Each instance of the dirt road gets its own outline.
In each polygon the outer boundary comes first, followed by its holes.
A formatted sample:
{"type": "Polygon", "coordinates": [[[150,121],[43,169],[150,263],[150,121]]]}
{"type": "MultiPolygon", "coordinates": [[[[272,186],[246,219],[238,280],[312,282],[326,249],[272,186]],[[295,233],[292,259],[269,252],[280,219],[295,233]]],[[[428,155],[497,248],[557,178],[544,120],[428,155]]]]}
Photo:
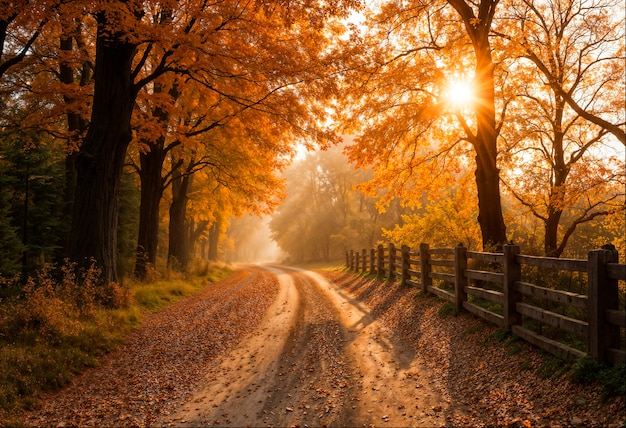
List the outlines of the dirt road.
{"type": "Polygon", "coordinates": [[[410,348],[404,346],[379,324],[362,304],[352,299],[316,273],[280,267],[264,267],[278,276],[279,292],[258,328],[250,334],[230,352],[216,359],[209,369],[202,387],[173,414],[156,421],[157,425],[195,426],[204,425],[237,426],[444,426],[448,405],[434,388],[430,373],[410,348]]]}
{"type": "Polygon", "coordinates": [[[24,426],[134,427],[139,426],[387,426],[621,426],[626,417],[623,396],[604,402],[599,385],[574,385],[569,379],[538,376],[540,369],[546,370],[542,355],[530,345],[513,340],[509,344],[496,340],[499,330],[466,313],[444,319],[438,314],[443,302],[411,289],[344,272],[324,272],[324,278],[315,273],[280,267],[249,266],[166,309],[147,316],[125,345],[73,380],[70,386],[47,395],[20,419],[24,426]]]}

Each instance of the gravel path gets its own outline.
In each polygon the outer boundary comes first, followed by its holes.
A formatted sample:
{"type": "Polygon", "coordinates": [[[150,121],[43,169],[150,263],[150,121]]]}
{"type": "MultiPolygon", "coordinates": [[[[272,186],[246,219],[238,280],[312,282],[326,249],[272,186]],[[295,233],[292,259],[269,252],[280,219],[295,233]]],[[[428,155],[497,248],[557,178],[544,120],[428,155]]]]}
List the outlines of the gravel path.
{"type": "Polygon", "coordinates": [[[601,425],[618,424],[625,419],[623,398],[603,405],[598,388],[573,385],[566,379],[542,379],[534,373],[541,361],[539,353],[522,342],[514,354],[502,343],[487,339],[497,330],[466,314],[442,320],[437,314],[441,301],[424,297],[414,290],[342,272],[315,273],[276,267],[244,267],[229,278],[161,312],[149,316],[124,346],[75,380],[68,388],[45,397],[41,408],[24,416],[24,424],[55,426],[262,426],[370,426],[601,425]]]}

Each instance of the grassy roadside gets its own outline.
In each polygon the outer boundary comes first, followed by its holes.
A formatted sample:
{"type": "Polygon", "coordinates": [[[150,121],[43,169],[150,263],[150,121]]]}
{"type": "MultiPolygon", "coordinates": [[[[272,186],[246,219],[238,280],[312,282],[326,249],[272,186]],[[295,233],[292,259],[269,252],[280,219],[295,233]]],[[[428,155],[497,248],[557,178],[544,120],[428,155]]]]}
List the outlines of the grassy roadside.
{"type": "Polygon", "coordinates": [[[341,260],[337,260],[325,261],[307,262],[303,263],[287,264],[286,265],[295,267],[303,269],[314,270],[320,270],[327,271],[339,270],[343,268],[345,264],[345,260],[341,260]]]}
{"type": "MultiPolygon", "coordinates": [[[[49,273],[44,272],[37,278],[28,280],[20,296],[0,300],[0,426],[16,424],[19,413],[37,405],[37,397],[42,393],[57,390],[68,384],[72,378],[86,369],[97,365],[99,357],[114,350],[122,344],[131,332],[141,324],[142,317],[146,312],[157,311],[201,290],[209,284],[228,276],[233,271],[226,266],[214,265],[199,274],[191,276],[169,275],[168,279],[145,282],[131,282],[125,286],[111,285],[104,289],[95,283],[96,273],[87,272],[79,282],[69,269],[64,269],[64,278],[56,282],[49,273]]],[[[0,288],[6,288],[16,285],[5,281],[0,288]]]]}

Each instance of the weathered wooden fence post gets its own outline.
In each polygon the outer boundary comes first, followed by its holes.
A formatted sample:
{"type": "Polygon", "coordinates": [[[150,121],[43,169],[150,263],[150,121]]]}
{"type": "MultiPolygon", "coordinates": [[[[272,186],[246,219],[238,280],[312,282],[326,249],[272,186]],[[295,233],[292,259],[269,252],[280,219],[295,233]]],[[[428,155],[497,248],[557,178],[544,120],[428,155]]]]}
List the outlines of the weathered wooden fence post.
{"type": "Polygon", "coordinates": [[[401,245],[401,285],[406,285],[410,278],[409,269],[410,271],[410,248],[406,245],[401,245]]]}
{"type": "Polygon", "coordinates": [[[383,277],[385,273],[384,264],[384,248],[382,244],[379,244],[377,248],[378,248],[377,261],[377,276],[382,278],[383,277]]]}
{"type": "Polygon", "coordinates": [[[391,281],[395,280],[396,276],[395,264],[396,252],[395,246],[393,243],[389,243],[389,252],[388,256],[389,268],[389,272],[388,279],[391,281]]]}
{"type": "Polygon", "coordinates": [[[374,274],[376,271],[376,250],[373,248],[371,248],[370,251],[370,274],[374,274]]]}
{"type": "Polygon", "coordinates": [[[454,260],[455,264],[454,269],[455,281],[454,285],[455,299],[455,305],[457,312],[461,312],[463,308],[463,302],[467,300],[467,294],[464,289],[468,283],[465,273],[467,269],[467,249],[461,244],[460,244],[454,248],[454,260]]]}
{"type": "Polygon", "coordinates": [[[346,259],[346,268],[349,268],[350,267],[349,260],[349,253],[346,249],[345,253],[346,259]]]}
{"type": "Polygon", "coordinates": [[[352,250],[350,250],[350,266],[349,264],[350,270],[354,270],[354,251],[352,250]]]}
{"type": "Polygon", "coordinates": [[[357,250],[355,253],[355,270],[358,274],[359,269],[360,259],[360,254],[357,250]]]}
{"type": "Polygon", "coordinates": [[[367,269],[367,251],[368,250],[364,249],[362,251],[362,272],[365,273],[366,273],[367,269]]]}
{"type": "Polygon", "coordinates": [[[432,268],[430,262],[429,245],[426,243],[421,243],[419,247],[420,257],[421,284],[421,290],[424,294],[428,291],[428,287],[432,286],[432,278],[430,277],[430,273],[432,268]]]}
{"type": "Polygon", "coordinates": [[[611,246],[606,246],[599,250],[593,250],[588,253],[588,295],[589,353],[595,361],[607,361],[607,348],[615,348],[619,349],[620,339],[619,327],[608,323],[606,319],[606,309],[618,309],[619,296],[617,280],[609,278],[607,272],[607,263],[618,263],[618,252],[611,246]]]}
{"type": "Polygon", "coordinates": [[[504,302],[503,308],[504,326],[508,330],[514,325],[522,325],[521,315],[517,311],[516,304],[522,300],[521,293],[515,290],[515,282],[521,281],[521,266],[516,257],[520,252],[520,247],[516,245],[508,244],[503,246],[504,258],[504,263],[503,270],[504,282],[503,286],[504,302]]]}

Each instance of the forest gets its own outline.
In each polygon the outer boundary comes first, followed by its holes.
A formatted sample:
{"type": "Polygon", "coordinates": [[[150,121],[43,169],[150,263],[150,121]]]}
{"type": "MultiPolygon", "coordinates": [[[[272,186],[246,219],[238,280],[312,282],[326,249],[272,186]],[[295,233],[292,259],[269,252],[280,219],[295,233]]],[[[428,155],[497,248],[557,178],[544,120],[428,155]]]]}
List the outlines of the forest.
{"type": "Polygon", "coordinates": [[[51,267],[73,266],[84,272],[96,267],[100,285],[150,279],[165,269],[184,272],[199,262],[255,258],[250,239],[263,225],[289,262],[339,259],[347,248],[369,247],[383,240],[409,244],[454,245],[460,242],[470,249],[496,249],[513,240],[528,254],[575,258],[610,242],[625,256],[625,6],[617,0],[462,0],[362,2],[358,0],[299,1],[156,1],[4,0],[0,10],[0,278],[23,278],[4,282],[2,296],[13,293],[5,287],[51,267]]]}

